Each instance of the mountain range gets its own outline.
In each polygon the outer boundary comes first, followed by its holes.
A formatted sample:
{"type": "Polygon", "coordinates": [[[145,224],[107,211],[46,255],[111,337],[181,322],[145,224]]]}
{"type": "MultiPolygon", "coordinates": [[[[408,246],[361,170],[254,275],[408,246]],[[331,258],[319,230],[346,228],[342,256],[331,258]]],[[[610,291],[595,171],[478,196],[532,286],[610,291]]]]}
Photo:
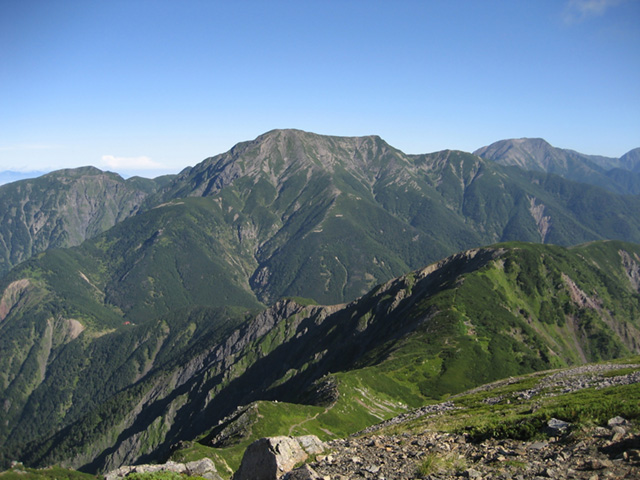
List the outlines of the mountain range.
{"type": "Polygon", "coordinates": [[[640,193],[640,148],[633,149],[619,158],[614,158],[601,156],[587,155],[571,150],[554,147],[544,140],[539,138],[522,138],[499,141],[477,150],[473,153],[486,159],[492,160],[502,165],[508,165],[517,166],[530,171],[539,171],[556,174],[573,181],[585,183],[602,187],[616,193],[636,195],[640,193]]]}
{"type": "MultiPolygon", "coordinates": [[[[214,241],[226,243],[220,247],[234,252],[231,268],[240,269],[258,298],[267,304],[283,296],[307,296],[328,304],[356,298],[374,285],[463,249],[509,240],[541,242],[569,245],[602,238],[640,242],[639,199],[565,181],[543,173],[506,168],[468,153],[451,151],[422,155],[406,155],[376,137],[329,137],[293,130],[276,130],[234,147],[231,151],[208,159],[176,176],[150,180],[135,178],[126,180],[94,169],[55,172],[42,177],[0,187],[0,203],[4,208],[0,248],[0,272],[49,247],[75,246],[129,216],[189,197],[205,197],[212,223],[218,224],[214,241]]],[[[146,225],[152,214],[135,218],[146,225]]],[[[162,226],[150,226],[150,236],[162,226]]]]}
{"type": "MultiPolygon", "coordinates": [[[[293,410],[319,409],[314,424],[329,437],[348,434],[393,414],[491,380],[547,368],[640,353],[640,246],[640,209],[640,197],[557,176],[548,161],[538,168],[517,158],[525,151],[549,150],[540,140],[510,141],[520,147],[491,146],[476,155],[455,150],[408,156],[377,137],[329,137],[296,130],[274,130],[168,178],[128,180],[91,168],[62,171],[0,187],[2,267],[0,282],[0,402],[4,421],[0,426],[0,449],[4,463],[17,458],[31,465],[61,464],[94,472],[165,457],[182,441],[198,438],[212,446],[216,425],[240,406],[263,399],[291,403],[293,410]],[[347,393],[364,388],[372,405],[360,405],[347,393]],[[340,405],[322,415],[327,402],[340,405]]],[[[633,150],[615,164],[636,169],[633,150]]],[[[600,168],[611,161],[591,156],[585,160],[600,168]]]]}

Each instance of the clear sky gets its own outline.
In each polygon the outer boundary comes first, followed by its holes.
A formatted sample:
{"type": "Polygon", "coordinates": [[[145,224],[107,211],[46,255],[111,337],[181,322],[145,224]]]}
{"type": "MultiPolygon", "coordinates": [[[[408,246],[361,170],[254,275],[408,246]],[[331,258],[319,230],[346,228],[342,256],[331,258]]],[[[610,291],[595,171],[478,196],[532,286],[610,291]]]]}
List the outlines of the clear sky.
{"type": "Polygon", "coordinates": [[[129,175],[138,172],[150,177],[167,172],[175,172],[275,128],[296,128],[322,134],[352,136],[376,134],[406,153],[425,153],[449,148],[470,151],[504,138],[542,137],[555,146],[595,154],[617,157],[640,145],[640,0],[545,0],[465,1],[265,0],[205,1],[183,0],[0,0],[0,170],[44,170],[91,165],[129,175]]]}

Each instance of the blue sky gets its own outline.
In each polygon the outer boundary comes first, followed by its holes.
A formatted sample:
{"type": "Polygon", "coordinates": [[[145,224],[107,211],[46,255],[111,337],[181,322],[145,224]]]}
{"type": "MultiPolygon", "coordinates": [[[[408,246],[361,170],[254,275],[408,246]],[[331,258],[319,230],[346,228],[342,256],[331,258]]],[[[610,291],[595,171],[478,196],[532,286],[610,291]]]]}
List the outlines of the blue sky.
{"type": "Polygon", "coordinates": [[[81,0],[0,0],[0,170],[47,170],[88,165],[129,175],[137,173],[147,176],[175,172],[275,128],[296,128],[323,134],[351,136],[376,134],[406,153],[425,153],[449,148],[470,151],[504,138],[542,137],[557,147],[616,157],[640,145],[640,0],[376,1],[299,1],[81,0]]]}

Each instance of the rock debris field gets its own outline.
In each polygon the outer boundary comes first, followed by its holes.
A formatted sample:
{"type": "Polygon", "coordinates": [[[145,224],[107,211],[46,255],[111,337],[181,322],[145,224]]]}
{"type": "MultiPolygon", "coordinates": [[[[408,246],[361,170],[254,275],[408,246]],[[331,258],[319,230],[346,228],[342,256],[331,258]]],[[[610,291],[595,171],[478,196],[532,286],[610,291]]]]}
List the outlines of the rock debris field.
{"type": "Polygon", "coordinates": [[[480,443],[471,443],[467,436],[437,433],[387,435],[376,435],[367,438],[339,440],[329,443],[330,454],[319,456],[307,466],[289,473],[284,478],[288,480],[301,479],[376,479],[380,480],[425,478],[434,480],[458,478],[485,479],[586,479],[590,480],[613,479],[640,479],[640,436],[626,433],[620,435],[618,430],[625,428],[617,424],[617,429],[600,428],[595,434],[578,441],[564,442],[559,440],[528,442],[509,440],[490,440],[480,443]],[[611,441],[618,434],[617,441],[611,441]]]}

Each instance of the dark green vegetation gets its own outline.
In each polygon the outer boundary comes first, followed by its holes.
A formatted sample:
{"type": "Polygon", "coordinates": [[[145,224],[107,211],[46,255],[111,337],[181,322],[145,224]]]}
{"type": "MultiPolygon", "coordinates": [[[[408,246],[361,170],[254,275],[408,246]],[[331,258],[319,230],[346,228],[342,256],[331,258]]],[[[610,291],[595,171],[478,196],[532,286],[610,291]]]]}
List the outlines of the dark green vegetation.
{"type": "Polygon", "coordinates": [[[517,166],[527,170],[551,173],[573,181],[599,186],[615,193],[640,195],[640,149],[634,149],[619,158],[613,158],[582,154],[575,151],[553,147],[541,138],[523,138],[499,141],[477,150],[475,154],[503,165],[517,166]]]}
{"type": "Polygon", "coordinates": [[[52,467],[44,469],[39,469],[25,468],[21,464],[10,470],[4,472],[0,472],[0,479],[3,480],[94,480],[98,478],[97,476],[87,474],[58,467],[52,467]]]}
{"type": "Polygon", "coordinates": [[[640,197],[620,196],[594,187],[573,183],[551,175],[504,167],[465,152],[447,151],[424,155],[406,155],[377,137],[348,138],[323,136],[292,130],[278,130],[238,145],[228,152],[209,159],[183,172],[152,201],[158,202],[190,196],[203,196],[216,202],[225,216],[227,226],[251,265],[250,286],[260,300],[268,305],[282,297],[302,296],[326,304],[353,300],[377,284],[461,250],[502,241],[516,240],[571,245],[593,240],[612,239],[640,242],[640,197]]]}
{"type": "Polygon", "coordinates": [[[58,171],[35,178],[11,183],[0,187],[0,276],[8,271],[11,267],[32,256],[47,249],[74,246],[106,230],[122,220],[136,213],[145,197],[169,181],[170,177],[162,177],[152,180],[135,177],[124,180],[117,174],[101,171],[92,167],[58,171]]]}
{"type": "Polygon", "coordinates": [[[166,458],[178,442],[199,438],[195,451],[224,445],[233,451],[228,464],[238,461],[244,444],[257,434],[313,432],[324,438],[345,435],[395,414],[488,381],[547,368],[638,353],[640,346],[639,319],[640,246],[619,242],[598,242],[569,249],[555,246],[513,243],[466,251],[421,270],[407,273],[454,252],[498,241],[523,240],[567,245],[606,238],[640,242],[640,200],[544,174],[503,167],[466,153],[450,151],[414,156],[405,155],[377,137],[349,138],[325,137],[298,131],[273,131],[187,170],[162,186],[131,179],[144,192],[135,208],[102,234],[99,227],[75,248],[49,250],[27,259],[0,278],[0,449],[3,463],[19,458],[29,465],[63,464],[94,472],[132,463],[166,458]],[[223,418],[257,401],[242,420],[247,427],[224,433],[212,428],[223,418]],[[317,305],[352,302],[331,307],[317,305]]]}

